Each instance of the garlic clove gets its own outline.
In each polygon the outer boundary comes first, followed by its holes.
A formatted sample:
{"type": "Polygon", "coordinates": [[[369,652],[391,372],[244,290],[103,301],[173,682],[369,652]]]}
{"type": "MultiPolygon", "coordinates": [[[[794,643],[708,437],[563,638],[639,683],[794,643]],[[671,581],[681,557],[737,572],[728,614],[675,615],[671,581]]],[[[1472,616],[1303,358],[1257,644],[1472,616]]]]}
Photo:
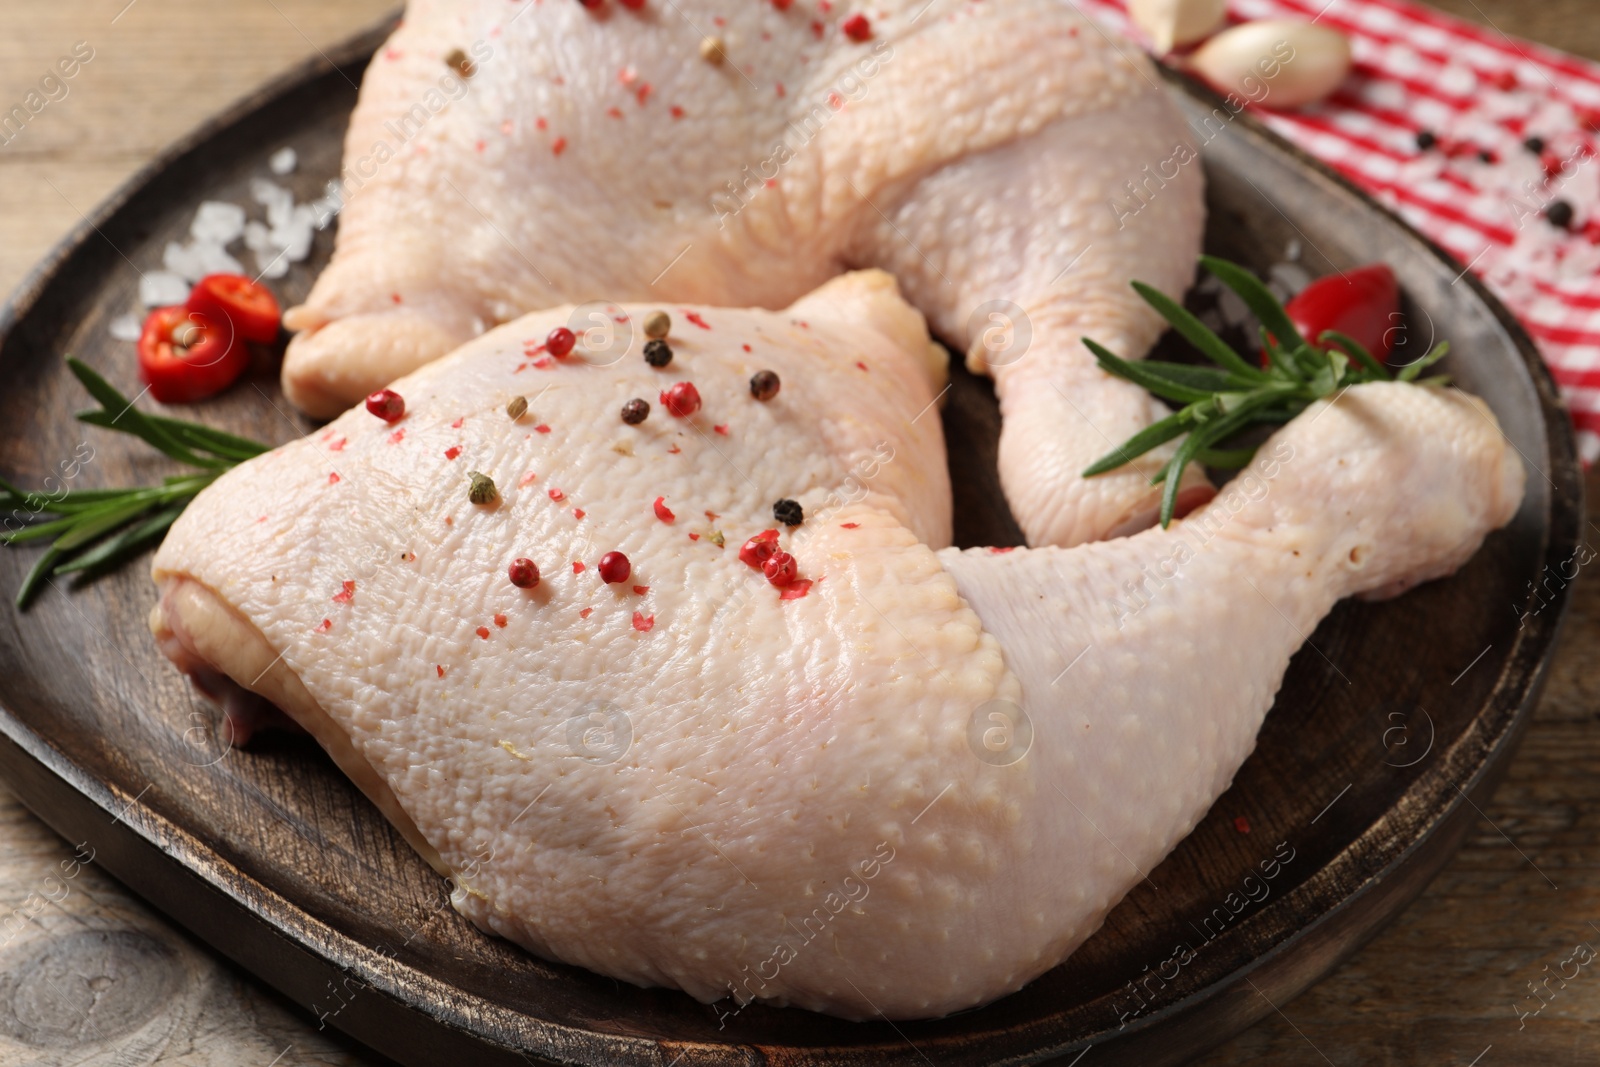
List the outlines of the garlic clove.
{"type": "Polygon", "coordinates": [[[1220,93],[1232,94],[1245,101],[1274,109],[1292,109],[1313,103],[1328,95],[1343,81],[1352,66],[1349,40],[1337,30],[1311,23],[1288,20],[1260,20],[1237,25],[1214,36],[1192,54],[1189,67],[1220,93]]]}
{"type": "Polygon", "coordinates": [[[1204,38],[1224,24],[1226,13],[1226,0],[1129,0],[1128,11],[1131,18],[1152,40],[1158,53],[1165,54],[1177,46],[1187,45],[1204,38]]]}

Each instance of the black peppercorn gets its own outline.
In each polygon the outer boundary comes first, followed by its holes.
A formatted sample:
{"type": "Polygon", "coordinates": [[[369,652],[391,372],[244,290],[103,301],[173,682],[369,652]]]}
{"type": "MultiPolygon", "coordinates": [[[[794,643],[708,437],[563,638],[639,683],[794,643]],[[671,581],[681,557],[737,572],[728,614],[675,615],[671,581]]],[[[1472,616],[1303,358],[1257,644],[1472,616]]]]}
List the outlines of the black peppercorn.
{"type": "Polygon", "coordinates": [[[1574,211],[1570,203],[1564,200],[1558,200],[1551,203],[1545,210],[1545,216],[1550,223],[1560,229],[1568,229],[1573,221],[1574,211]]]}
{"type": "Polygon", "coordinates": [[[1523,145],[1530,152],[1536,155],[1542,154],[1546,146],[1544,139],[1538,136],[1530,136],[1523,141],[1523,145]]]}
{"type": "Polygon", "coordinates": [[[621,409],[622,420],[629,425],[636,425],[642,423],[649,416],[650,406],[648,402],[640,398],[635,398],[626,402],[621,409]]]}
{"type": "Polygon", "coordinates": [[[672,362],[673,356],[672,350],[666,342],[660,339],[652,339],[647,342],[643,350],[645,361],[651,366],[657,368],[664,368],[672,362]]]}
{"type": "Polygon", "coordinates": [[[784,498],[775,502],[773,509],[774,518],[777,522],[791,527],[803,524],[804,518],[802,506],[796,500],[784,498]]]}
{"type": "Polygon", "coordinates": [[[781,386],[779,376],[771,370],[762,370],[753,375],[750,381],[750,391],[752,396],[759,401],[768,401],[777,395],[781,386]]]}
{"type": "Polygon", "coordinates": [[[1427,150],[1433,148],[1437,143],[1437,137],[1432,131],[1424,129],[1418,132],[1415,136],[1415,142],[1418,148],[1422,150],[1427,150]]]}

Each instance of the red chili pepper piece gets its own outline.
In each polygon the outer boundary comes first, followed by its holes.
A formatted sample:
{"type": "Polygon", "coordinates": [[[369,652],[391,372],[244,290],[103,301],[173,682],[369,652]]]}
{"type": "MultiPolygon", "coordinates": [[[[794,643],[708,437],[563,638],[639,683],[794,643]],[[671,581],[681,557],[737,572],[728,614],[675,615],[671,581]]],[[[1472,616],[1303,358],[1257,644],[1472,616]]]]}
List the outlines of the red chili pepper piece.
{"type": "MultiPolygon", "coordinates": [[[[1323,332],[1331,329],[1346,334],[1362,344],[1380,363],[1386,360],[1402,331],[1397,280],[1391,268],[1382,262],[1320,278],[1309,285],[1284,306],[1296,328],[1307,341],[1315,345],[1323,332]]],[[[1263,351],[1262,366],[1270,362],[1263,351]]]]}
{"type": "Polygon", "coordinates": [[[187,310],[202,314],[220,325],[231,324],[232,330],[245,341],[269,343],[277,339],[282,315],[278,302],[269,289],[252,279],[237,274],[214,274],[202,278],[193,288],[186,302],[187,310]]]}
{"type": "Polygon", "coordinates": [[[841,28],[848,38],[856,42],[863,42],[871,39],[872,33],[869,19],[863,14],[857,13],[846,18],[841,24],[841,28]]]}
{"type": "Polygon", "coordinates": [[[145,320],[137,348],[140,375],[155,399],[163,403],[183,403],[197,401],[218,393],[236,380],[248,366],[249,354],[243,342],[227,324],[214,320],[208,315],[177,305],[152,310],[145,320]]]}

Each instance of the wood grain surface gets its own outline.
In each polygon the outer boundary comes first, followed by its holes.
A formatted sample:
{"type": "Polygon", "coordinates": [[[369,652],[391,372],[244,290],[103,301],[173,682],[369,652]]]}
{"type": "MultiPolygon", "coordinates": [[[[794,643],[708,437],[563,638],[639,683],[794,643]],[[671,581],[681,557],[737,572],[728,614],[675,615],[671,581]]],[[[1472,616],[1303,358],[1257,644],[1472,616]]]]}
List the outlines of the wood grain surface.
{"type": "MultiPolygon", "coordinates": [[[[1460,855],[1403,918],[1330,978],[1203,1061],[1208,1064],[1473,1064],[1593,1063],[1600,1057],[1589,1020],[1600,1013],[1600,977],[1570,963],[1576,945],[1600,945],[1600,836],[1588,803],[1600,790],[1592,765],[1600,739],[1588,650],[1600,633],[1600,590],[1584,582],[1540,713],[1509,776],[1460,855]]],[[[90,207],[170,140],[274,73],[376,18],[389,4],[369,1],[252,0],[220,6],[165,0],[30,4],[0,2],[0,112],[23,99],[58,57],[87,40],[96,54],[16,139],[0,145],[0,282],[8,289],[90,207]]],[[[20,921],[39,950],[0,978],[0,1064],[266,1064],[376,1062],[188,940],[108,880],[88,858],[0,796],[0,939],[20,921]]],[[[1600,57],[1600,27],[1587,0],[1463,1],[1441,5],[1502,28],[1600,57]]]]}

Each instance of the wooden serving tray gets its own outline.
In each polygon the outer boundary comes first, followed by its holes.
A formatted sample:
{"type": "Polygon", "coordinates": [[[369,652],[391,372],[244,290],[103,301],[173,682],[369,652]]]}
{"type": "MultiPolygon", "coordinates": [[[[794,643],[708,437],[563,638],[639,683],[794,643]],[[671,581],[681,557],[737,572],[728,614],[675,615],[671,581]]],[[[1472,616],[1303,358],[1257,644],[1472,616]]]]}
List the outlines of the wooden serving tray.
{"type": "MultiPolygon", "coordinates": [[[[1295,240],[1313,273],[1381,258],[1394,266],[1408,295],[1409,330],[1448,336],[1455,348],[1443,368],[1490,403],[1530,468],[1524,508],[1459,574],[1383,604],[1343,603],[1295,658],[1254,753],[1205,820],[1067,963],[992,1006],[933,1022],[853,1024],[801,1011],[752,1006],[730,1018],[679,993],[638,988],[540,960],[472,928],[448,906],[447,888],[312,745],[289,741],[233,752],[216,741],[213,713],[156,651],[145,624],[155,591],[140,565],[79,588],[62,582],[25,614],[0,607],[0,773],[37,814],[176,921],[292,998],[308,1013],[404,1063],[652,1065],[957,1065],[1074,1062],[1092,1047],[1092,1065],[1177,1063],[1245,1028],[1328,972],[1410,902],[1452,854],[1510,756],[1536,698],[1564,607],[1583,508],[1572,435],[1552,382],[1523,332],[1472,276],[1367,198],[1248,119],[1173,79],[1195,122],[1208,113],[1209,250],[1264,270],[1295,240]]],[[[168,472],[144,445],[73,422],[86,399],[62,362],[72,352],[135,393],[133,346],[108,337],[109,320],[135,308],[139,271],[158,267],[166,240],[183,237],[197,203],[211,197],[249,204],[248,183],[278,146],[293,145],[301,166],[284,182],[309,201],[337,171],[345,125],[365,63],[388,30],[380,26],[280,81],[179,144],[103,206],[39,267],[0,316],[0,473],[32,486],[92,447],[74,486],[133,484],[168,472]]],[[[994,471],[997,411],[987,384],[957,371],[946,414],[960,544],[1017,543],[994,471]]],[[[193,414],[263,440],[286,441],[311,428],[281,401],[272,366],[193,414]]],[[[276,286],[286,305],[302,298],[331,251],[332,231],[319,234],[313,257],[276,286]]],[[[9,601],[36,550],[0,551],[0,590],[9,601]]]]}

